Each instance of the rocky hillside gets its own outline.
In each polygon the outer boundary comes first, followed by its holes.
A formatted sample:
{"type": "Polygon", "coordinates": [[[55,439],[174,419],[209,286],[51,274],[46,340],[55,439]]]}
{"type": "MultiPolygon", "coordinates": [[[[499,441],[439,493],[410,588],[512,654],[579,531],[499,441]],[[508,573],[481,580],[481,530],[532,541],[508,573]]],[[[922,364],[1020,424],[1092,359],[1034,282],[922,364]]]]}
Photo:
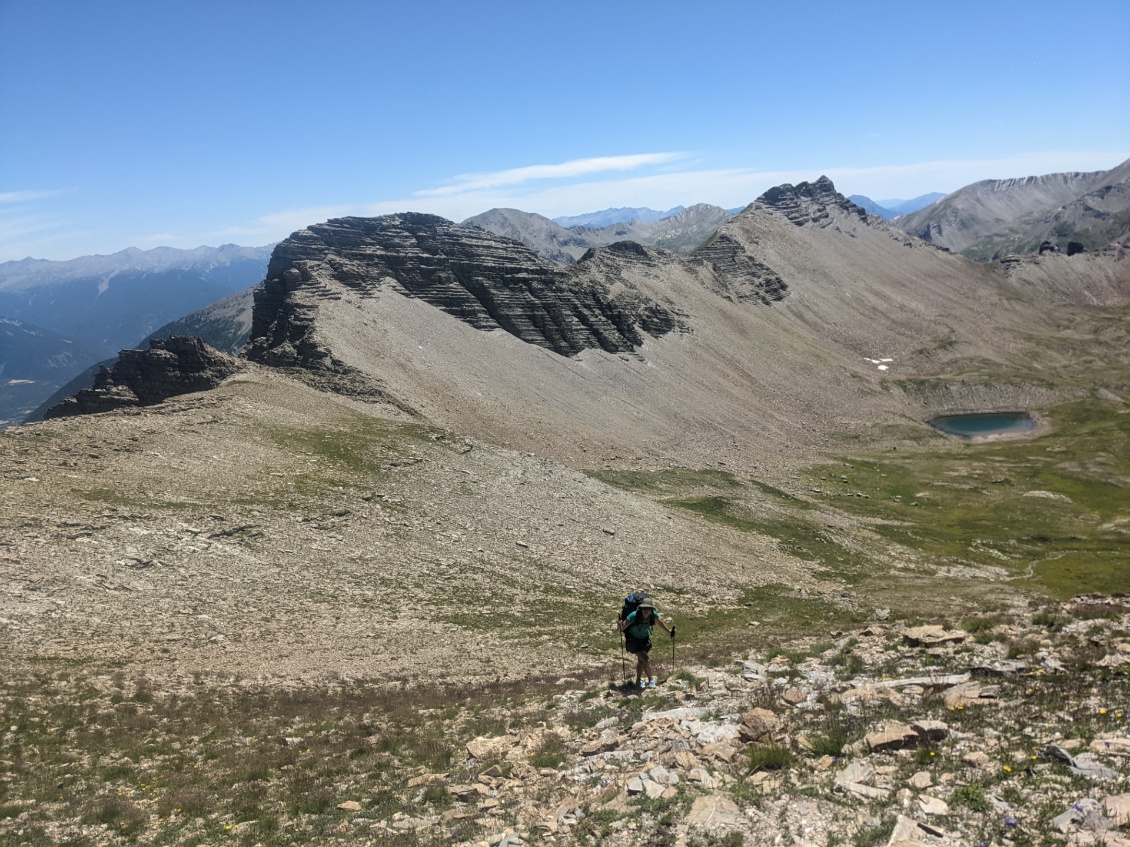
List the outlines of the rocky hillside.
{"type": "Polygon", "coordinates": [[[7,677],[0,692],[9,778],[0,797],[0,837],[65,842],[156,844],[270,838],[272,843],[460,845],[464,847],[669,844],[679,845],[957,847],[979,844],[1130,845],[1130,608],[1123,599],[1087,596],[1062,604],[1008,608],[959,620],[893,625],[879,621],[847,631],[825,632],[704,662],[680,642],[656,644],[659,688],[640,692],[612,654],[598,674],[563,676],[522,686],[384,688],[352,680],[297,692],[249,679],[198,677],[178,683],[122,673],[92,676],[52,668],[7,677]]]}
{"type": "Polygon", "coordinates": [[[631,241],[648,246],[656,246],[682,253],[688,253],[707,239],[732,216],[729,212],[708,204],[697,204],[657,220],[632,219],[599,227],[579,226],[564,227],[547,218],[513,209],[494,209],[465,220],[462,225],[475,226],[522,243],[539,255],[556,264],[567,265],[577,261],[591,248],[604,247],[619,241],[631,241]]]}
{"type": "Polygon", "coordinates": [[[892,225],[938,246],[984,261],[1010,254],[1028,254],[1052,248],[1066,252],[1073,242],[1077,249],[1100,250],[1130,235],[1130,160],[1108,171],[1089,173],[1065,173],[1006,180],[987,180],[965,187],[921,211],[898,218],[892,225]]]}
{"type": "MultiPolygon", "coordinates": [[[[1028,406],[1074,395],[1081,383],[1025,377],[1043,333],[1060,332],[1048,318],[1046,285],[1016,285],[1007,274],[931,248],[867,215],[825,180],[771,189],[690,257],[627,243],[587,252],[573,267],[557,268],[511,240],[426,215],[331,221],[297,233],[277,248],[264,286],[258,291],[249,355],[254,361],[290,368],[316,383],[367,397],[468,435],[573,462],[582,454],[647,456],[649,461],[757,463],[755,445],[802,452],[824,443],[828,431],[855,421],[894,422],[955,408],[1028,406]],[[944,380],[944,374],[978,363],[963,381],[944,380]]],[[[1114,304],[1130,293],[1117,284],[1097,291],[1114,304]]],[[[1114,265],[1114,279],[1124,278],[1125,262],[1114,265]]]]}

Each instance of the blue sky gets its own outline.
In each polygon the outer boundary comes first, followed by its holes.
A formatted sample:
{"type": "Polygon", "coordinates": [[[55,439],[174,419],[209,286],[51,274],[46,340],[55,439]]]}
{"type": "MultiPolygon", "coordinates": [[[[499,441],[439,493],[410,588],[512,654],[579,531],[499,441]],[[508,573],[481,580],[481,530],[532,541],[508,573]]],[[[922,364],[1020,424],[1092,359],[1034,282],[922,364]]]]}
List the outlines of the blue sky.
{"type": "Polygon", "coordinates": [[[1109,169],[1130,156],[1130,4],[1127,0],[891,2],[876,0],[678,3],[653,0],[446,2],[192,0],[0,0],[0,259],[67,258],[137,246],[262,245],[330,216],[430,211],[457,221],[499,205],[557,217],[616,206],[745,205],[770,186],[830,175],[840,191],[880,200],[951,191],[980,179],[1109,169]]]}

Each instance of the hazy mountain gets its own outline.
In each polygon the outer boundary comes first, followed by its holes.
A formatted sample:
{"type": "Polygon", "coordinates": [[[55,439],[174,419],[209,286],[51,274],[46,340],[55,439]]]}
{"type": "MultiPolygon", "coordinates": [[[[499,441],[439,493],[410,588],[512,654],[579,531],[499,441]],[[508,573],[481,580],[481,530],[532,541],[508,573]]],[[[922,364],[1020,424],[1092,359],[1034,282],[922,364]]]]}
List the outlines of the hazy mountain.
{"type": "Polygon", "coordinates": [[[37,406],[42,399],[65,384],[93,360],[93,353],[75,342],[47,329],[0,317],[0,426],[16,422],[37,406]]]}
{"type": "Polygon", "coordinates": [[[686,208],[680,205],[663,212],[644,207],[631,208],[627,207],[614,208],[575,216],[563,216],[554,218],[553,221],[566,228],[577,226],[599,228],[613,224],[637,220],[642,221],[657,221],[674,215],[686,208]]]}
{"type": "MultiPolygon", "coordinates": [[[[40,356],[47,338],[57,345],[49,357],[54,362],[71,362],[66,369],[53,369],[48,377],[25,377],[6,393],[19,399],[0,407],[0,419],[11,421],[40,406],[60,388],[90,368],[94,368],[79,381],[91,379],[98,362],[114,359],[119,350],[133,348],[168,323],[252,286],[263,278],[272,247],[250,248],[227,244],[218,248],[202,247],[187,251],[164,247],[146,251],[130,248],[111,255],[88,256],[65,261],[27,259],[0,264],[0,315],[25,326],[34,326],[40,335],[26,338],[26,344],[40,356]]],[[[226,347],[221,337],[215,337],[216,346],[226,347]]]]}
{"type": "Polygon", "coordinates": [[[946,195],[937,192],[919,196],[911,200],[891,199],[875,201],[863,195],[852,195],[847,198],[864,209],[869,213],[887,219],[914,212],[925,208],[946,195]]]}
{"type": "Polygon", "coordinates": [[[721,208],[707,204],[697,204],[659,220],[632,220],[595,228],[583,226],[565,227],[543,216],[512,209],[494,209],[463,221],[464,226],[476,226],[522,243],[551,262],[561,265],[570,264],[581,258],[589,249],[627,240],[646,245],[663,247],[678,252],[689,252],[705,240],[733,215],[721,208]]]}
{"type": "Polygon", "coordinates": [[[864,209],[868,214],[877,216],[886,219],[894,216],[890,209],[885,207],[863,195],[850,195],[847,199],[864,209]]]}
{"type": "MultiPolygon", "coordinates": [[[[165,325],[129,348],[147,349],[152,339],[167,339],[173,336],[195,336],[217,350],[234,355],[240,354],[248,339],[252,322],[253,288],[248,288],[165,325]]],[[[23,421],[41,421],[46,411],[79,391],[91,388],[101,367],[112,367],[119,357],[115,356],[92,364],[39,402],[26,412],[23,421]]]]}
{"type": "Polygon", "coordinates": [[[254,284],[263,278],[271,247],[249,248],[226,244],[219,248],[202,247],[191,250],[160,248],[144,251],[130,248],[111,255],[88,256],[62,262],[28,259],[0,264],[0,315],[44,327],[79,342],[101,359],[135,343],[164,324],[254,284]]]}
{"type": "Polygon", "coordinates": [[[929,207],[897,219],[895,226],[934,244],[982,261],[1014,253],[1035,253],[1045,241],[1063,251],[1073,241],[1089,250],[1100,249],[1130,232],[1130,164],[1130,160],[1108,171],[1085,173],[1071,172],[1015,179],[982,181],[956,191],[929,207]]]}

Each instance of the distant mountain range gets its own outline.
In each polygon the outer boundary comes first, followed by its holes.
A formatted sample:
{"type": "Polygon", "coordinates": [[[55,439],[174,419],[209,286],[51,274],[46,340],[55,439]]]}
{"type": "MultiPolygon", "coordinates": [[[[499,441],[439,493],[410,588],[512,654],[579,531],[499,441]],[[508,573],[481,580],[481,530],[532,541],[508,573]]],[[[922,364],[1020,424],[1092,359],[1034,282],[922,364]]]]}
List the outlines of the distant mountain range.
{"type": "Polygon", "coordinates": [[[273,246],[253,247],[226,245],[185,250],[164,247],[146,251],[130,248],[111,255],[88,256],[66,261],[27,259],[0,264],[0,398],[0,425],[23,418],[61,387],[95,363],[112,358],[122,349],[132,348],[161,327],[263,280],[273,246]]]}
{"type": "MultiPolygon", "coordinates": [[[[583,226],[564,227],[555,221],[536,214],[513,209],[494,209],[463,221],[463,226],[476,226],[500,236],[514,239],[555,264],[568,265],[578,261],[590,248],[607,246],[619,241],[633,241],[643,245],[660,247],[681,253],[688,253],[707,239],[733,215],[725,209],[707,204],[697,204],[668,216],[653,220],[636,219],[618,222],[599,227],[583,226]]],[[[607,210],[587,217],[594,217],[621,210],[607,210]]]]}
{"type": "Polygon", "coordinates": [[[875,201],[863,195],[852,195],[847,198],[865,210],[869,214],[876,215],[884,219],[889,219],[921,210],[945,196],[944,194],[933,192],[910,200],[892,199],[875,201]]]}
{"type": "Polygon", "coordinates": [[[1073,241],[1077,249],[1097,250],[1124,236],[1130,224],[1130,164],[1129,160],[1108,171],[1085,173],[1063,173],[1014,179],[981,181],[954,192],[931,206],[893,221],[894,226],[931,243],[979,261],[988,261],[1010,254],[1026,254],[1049,248],[1066,251],[1073,241]]]}
{"type": "Polygon", "coordinates": [[[680,205],[663,212],[644,207],[623,207],[607,209],[575,216],[564,216],[553,218],[554,222],[564,227],[569,228],[578,226],[598,228],[610,225],[634,220],[643,221],[656,221],[670,217],[684,210],[684,206],[680,205]]]}

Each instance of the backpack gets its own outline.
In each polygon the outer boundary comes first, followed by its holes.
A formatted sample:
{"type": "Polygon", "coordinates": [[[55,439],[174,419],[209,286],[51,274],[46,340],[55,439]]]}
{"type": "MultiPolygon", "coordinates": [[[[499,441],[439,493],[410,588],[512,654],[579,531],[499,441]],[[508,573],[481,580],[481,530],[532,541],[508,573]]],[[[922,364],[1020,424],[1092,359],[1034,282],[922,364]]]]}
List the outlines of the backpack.
{"type": "Polygon", "coordinates": [[[637,590],[628,595],[625,599],[619,616],[619,620],[624,620],[633,612],[637,610],[639,603],[650,596],[645,591],[637,590]]]}

